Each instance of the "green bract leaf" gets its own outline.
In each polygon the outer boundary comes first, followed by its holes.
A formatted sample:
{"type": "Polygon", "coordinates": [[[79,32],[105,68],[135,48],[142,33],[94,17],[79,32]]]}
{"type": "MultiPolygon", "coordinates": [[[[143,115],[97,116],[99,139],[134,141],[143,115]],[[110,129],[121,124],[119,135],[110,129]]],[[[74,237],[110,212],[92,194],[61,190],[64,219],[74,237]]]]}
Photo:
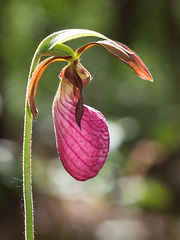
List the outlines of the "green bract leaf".
{"type": "Polygon", "coordinates": [[[74,57],[74,53],[72,49],[61,43],[63,43],[67,41],[82,37],[94,36],[95,37],[106,39],[108,39],[108,38],[101,34],[94,31],[83,29],[68,29],[70,30],[65,30],[57,32],[54,33],[45,38],[40,44],[37,50],[37,54],[42,56],[43,55],[49,56],[50,54],[51,56],[54,54],[59,57],[67,56],[71,56],[74,57]]]}
{"type": "Polygon", "coordinates": [[[96,37],[108,40],[108,38],[101,34],[97,32],[91,30],[81,29],[67,29],[69,30],[64,30],[56,32],[50,35],[41,42],[39,46],[39,50],[38,50],[40,54],[46,52],[52,48],[57,44],[61,44],[68,41],[78,38],[84,37],[88,37],[93,36],[91,37],[96,37]]]}
{"type": "Polygon", "coordinates": [[[81,29],[67,29],[69,30],[64,30],[56,32],[46,37],[39,45],[34,55],[32,62],[30,71],[29,78],[31,78],[33,72],[37,66],[40,60],[41,56],[51,56],[66,57],[70,57],[74,58],[74,53],[72,49],[71,48],[64,45],[62,43],[78,38],[84,37],[88,37],[93,36],[91,37],[96,37],[108,40],[108,38],[101,34],[97,32],[91,30],[81,29]]]}
{"type": "Polygon", "coordinates": [[[49,49],[45,52],[40,54],[42,56],[50,56],[65,57],[74,58],[75,56],[74,51],[69,47],[67,45],[61,44],[57,43],[59,44],[57,44],[51,48],[49,49]]]}

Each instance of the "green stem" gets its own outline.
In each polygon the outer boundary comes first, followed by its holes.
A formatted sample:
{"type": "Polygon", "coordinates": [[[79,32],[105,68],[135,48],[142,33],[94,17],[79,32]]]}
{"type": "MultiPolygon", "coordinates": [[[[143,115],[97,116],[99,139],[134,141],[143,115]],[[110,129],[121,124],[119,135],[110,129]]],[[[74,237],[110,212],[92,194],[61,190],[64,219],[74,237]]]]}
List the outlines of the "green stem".
{"type": "MultiPolygon", "coordinates": [[[[32,121],[33,119],[31,111],[29,106],[27,92],[29,91],[27,90],[26,94],[25,105],[24,127],[23,151],[22,168],[23,166],[23,189],[24,209],[25,230],[25,240],[34,240],[34,219],[33,204],[32,185],[32,173],[31,166],[32,160],[31,156],[32,142],[32,121]]],[[[32,61],[30,70],[29,75],[28,82],[29,84],[29,80],[32,76],[32,74],[38,64],[40,60],[40,56],[36,53],[35,53],[32,61]]],[[[28,89],[28,85],[27,88],[28,89]]]]}
{"type": "Polygon", "coordinates": [[[31,161],[31,150],[32,138],[31,140],[32,132],[32,116],[28,102],[26,97],[25,117],[24,120],[24,132],[23,153],[23,196],[24,200],[25,228],[25,240],[33,240],[34,238],[34,225],[33,206],[32,185],[31,161]]]}

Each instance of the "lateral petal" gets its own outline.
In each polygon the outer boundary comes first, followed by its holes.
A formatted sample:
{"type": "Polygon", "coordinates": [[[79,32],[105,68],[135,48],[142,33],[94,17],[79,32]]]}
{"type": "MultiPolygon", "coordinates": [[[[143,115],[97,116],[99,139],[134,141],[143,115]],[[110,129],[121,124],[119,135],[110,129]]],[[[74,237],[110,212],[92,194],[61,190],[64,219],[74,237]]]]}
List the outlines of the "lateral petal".
{"type": "Polygon", "coordinates": [[[43,73],[49,64],[50,64],[57,61],[68,61],[69,59],[70,58],[65,59],[67,58],[54,57],[50,57],[41,62],[34,71],[30,80],[29,81],[27,90],[27,94],[30,107],[33,117],[36,117],[38,112],[35,105],[35,99],[37,87],[40,79],[43,73]]]}
{"type": "Polygon", "coordinates": [[[132,68],[137,75],[141,78],[146,80],[153,81],[152,77],[149,71],[145,65],[139,57],[133,51],[123,44],[112,40],[103,40],[101,41],[93,42],[85,45],[76,50],[76,56],[79,57],[84,51],[93,46],[98,45],[102,46],[104,48],[110,53],[127,64],[130,68],[132,68]]]}

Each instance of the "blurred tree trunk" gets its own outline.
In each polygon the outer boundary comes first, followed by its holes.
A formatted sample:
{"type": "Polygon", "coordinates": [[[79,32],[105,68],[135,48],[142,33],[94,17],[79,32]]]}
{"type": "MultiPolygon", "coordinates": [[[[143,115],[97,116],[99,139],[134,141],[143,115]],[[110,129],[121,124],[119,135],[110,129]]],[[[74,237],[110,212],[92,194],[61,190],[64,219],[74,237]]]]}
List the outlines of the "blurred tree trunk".
{"type": "MultiPolygon", "coordinates": [[[[3,95],[4,97],[3,90],[4,68],[3,57],[1,53],[0,55],[0,101],[3,100],[3,95]]],[[[4,136],[5,125],[4,122],[5,124],[3,117],[3,103],[0,102],[0,138],[3,138],[4,136]],[[1,108],[2,106],[2,110],[1,108]]],[[[3,36],[2,38],[3,33],[2,20],[1,21],[2,12],[4,8],[5,1],[1,0],[0,3],[0,31],[1,35],[0,42],[0,46],[2,46],[2,42],[3,36]]]]}
{"type": "Polygon", "coordinates": [[[115,20],[114,27],[115,25],[114,30],[115,38],[124,43],[128,45],[131,43],[134,38],[135,34],[135,29],[137,28],[135,18],[136,20],[136,12],[138,1],[139,0],[114,0],[115,12],[116,16],[114,18],[115,20]]]}
{"type": "Polygon", "coordinates": [[[179,90],[180,88],[180,80],[179,82],[180,76],[179,60],[180,46],[180,31],[179,26],[180,22],[177,21],[177,17],[175,11],[176,6],[178,10],[178,2],[177,4],[175,0],[166,0],[166,8],[164,12],[164,21],[166,25],[167,37],[167,47],[170,59],[172,60],[168,62],[170,62],[171,63],[175,78],[175,83],[177,87],[177,94],[174,95],[175,99],[174,98],[175,103],[179,104],[180,98],[179,90]]]}

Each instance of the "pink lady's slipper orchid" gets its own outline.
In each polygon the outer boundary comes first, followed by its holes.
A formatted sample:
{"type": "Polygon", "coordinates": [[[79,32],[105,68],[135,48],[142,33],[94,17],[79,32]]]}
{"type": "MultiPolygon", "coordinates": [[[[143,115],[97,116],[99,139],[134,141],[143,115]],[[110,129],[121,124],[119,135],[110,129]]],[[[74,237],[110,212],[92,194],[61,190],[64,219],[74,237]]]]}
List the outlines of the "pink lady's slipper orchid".
{"type": "Polygon", "coordinates": [[[102,113],[91,107],[83,104],[83,96],[82,92],[83,88],[89,84],[92,79],[90,73],[80,64],[80,55],[87,49],[95,45],[99,45],[131,67],[139,77],[151,81],[153,80],[147,68],[136,54],[123,44],[111,40],[95,32],[87,30],[66,30],[66,31],[53,34],[43,42],[43,47],[39,48],[39,58],[45,55],[50,57],[39,63],[37,65],[28,84],[28,99],[30,108],[33,115],[35,118],[37,115],[37,110],[35,106],[35,98],[37,86],[41,76],[44,71],[49,64],[56,61],[67,61],[68,65],[62,69],[59,77],[60,79],[60,84],[54,99],[52,111],[53,115],[57,149],[61,160],[66,170],[77,180],[84,181],[96,176],[104,164],[107,158],[109,150],[109,137],[108,124],[102,113]],[[89,43],[74,52],[67,46],[62,44],[62,42],[79,37],[87,36],[89,35],[104,38],[104,40],[89,43]],[[44,50],[44,45],[51,46],[44,50]],[[64,34],[64,41],[62,41],[62,33],[64,34]]]}

